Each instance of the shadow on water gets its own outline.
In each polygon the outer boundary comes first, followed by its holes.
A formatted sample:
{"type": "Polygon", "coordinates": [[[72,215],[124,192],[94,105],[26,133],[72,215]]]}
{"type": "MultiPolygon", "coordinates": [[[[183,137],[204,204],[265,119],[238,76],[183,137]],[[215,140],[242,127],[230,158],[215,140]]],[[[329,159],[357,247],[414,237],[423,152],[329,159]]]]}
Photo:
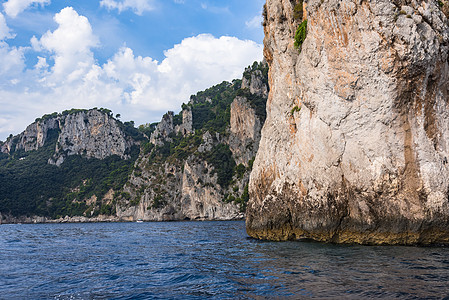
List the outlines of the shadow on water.
{"type": "Polygon", "coordinates": [[[309,298],[332,299],[339,298],[358,299],[362,298],[441,299],[449,295],[449,247],[401,247],[322,244],[310,241],[290,242],[268,242],[247,238],[244,222],[229,222],[128,223],[86,224],[18,225],[0,226],[0,298],[13,299],[21,298],[80,299],[205,299],[289,298],[294,299],[309,298]]]}

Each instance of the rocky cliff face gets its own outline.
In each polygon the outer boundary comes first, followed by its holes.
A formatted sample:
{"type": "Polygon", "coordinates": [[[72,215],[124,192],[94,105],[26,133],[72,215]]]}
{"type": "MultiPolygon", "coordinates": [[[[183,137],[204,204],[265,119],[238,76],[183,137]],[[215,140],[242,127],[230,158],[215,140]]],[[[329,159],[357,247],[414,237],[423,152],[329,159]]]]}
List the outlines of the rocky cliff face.
{"type": "Polygon", "coordinates": [[[54,155],[49,159],[49,163],[60,166],[69,155],[81,155],[88,158],[96,158],[101,159],[113,155],[117,155],[124,159],[130,157],[127,153],[133,145],[138,143],[130,137],[126,135],[120,122],[113,118],[109,111],[104,109],[93,109],[91,110],[78,110],[66,111],[61,114],[55,113],[36,120],[36,121],[27,127],[25,131],[18,135],[13,137],[9,137],[5,143],[1,146],[1,152],[8,154],[21,150],[26,152],[39,149],[44,146],[49,134],[53,133],[58,135],[57,142],[54,155]]]}
{"type": "Polygon", "coordinates": [[[112,155],[117,155],[124,159],[130,158],[127,152],[135,143],[135,141],[126,136],[119,123],[110,114],[95,110],[83,111],[59,118],[59,125],[60,131],[56,148],[55,153],[49,161],[52,164],[61,165],[66,157],[72,155],[82,155],[89,158],[94,158],[103,159],[112,155]]]}
{"type": "Polygon", "coordinates": [[[268,87],[264,81],[263,79],[264,77],[261,70],[256,70],[252,72],[251,73],[251,68],[247,68],[247,72],[245,72],[245,74],[242,79],[242,83],[241,88],[244,89],[248,89],[252,95],[253,94],[254,94],[266,97],[268,96],[268,87]]]}
{"type": "Polygon", "coordinates": [[[1,145],[0,149],[2,153],[9,154],[17,150],[22,150],[26,152],[39,149],[44,145],[47,139],[47,136],[50,130],[54,130],[59,128],[59,122],[57,118],[52,118],[44,120],[39,120],[31,124],[20,134],[14,137],[12,136],[9,137],[6,142],[1,145]]]}
{"type": "Polygon", "coordinates": [[[182,110],[182,123],[175,126],[175,131],[176,133],[180,133],[184,136],[193,133],[193,117],[191,109],[190,110],[187,106],[186,108],[182,110]]]}
{"type": "Polygon", "coordinates": [[[231,105],[229,145],[237,164],[241,163],[247,165],[247,162],[251,160],[256,154],[258,149],[258,145],[260,141],[261,129],[261,119],[257,116],[254,108],[252,108],[247,98],[245,97],[237,96],[231,105]]]}
{"type": "Polygon", "coordinates": [[[181,115],[176,116],[171,112],[166,113],[151,135],[149,146],[144,147],[148,151],[142,151],[136,163],[134,172],[125,186],[117,203],[117,216],[123,220],[133,220],[140,219],[148,221],[189,220],[227,220],[243,218],[248,194],[248,182],[253,159],[258,148],[261,126],[264,120],[257,114],[255,106],[256,100],[262,103],[264,112],[267,92],[267,79],[260,69],[266,70],[266,64],[256,64],[259,69],[247,68],[247,86],[241,86],[240,80],[232,84],[225,83],[206,93],[192,98],[189,104],[185,105],[181,115]],[[230,106],[228,123],[221,124],[222,129],[217,127],[217,123],[226,117],[227,109],[226,105],[230,106]],[[232,98],[229,104],[222,97],[229,97],[230,93],[239,95],[232,98]],[[224,115],[218,117],[220,106],[224,115]]]}
{"type": "Polygon", "coordinates": [[[249,176],[260,139],[260,129],[265,119],[265,106],[267,91],[267,64],[255,63],[245,70],[246,86],[242,87],[242,81],[224,82],[192,96],[190,102],[183,105],[182,113],[167,112],[159,123],[143,125],[136,129],[133,122],[121,122],[113,118],[111,111],[106,109],[81,110],[77,109],[46,115],[38,119],[22,133],[0,144],[0,222],[7,223],[129,221],[140,219],[149,221],[190,220],[226,220],[243,218],[248,198],[248,186],[249,176]]]}
{"type": "Polygon", "coordinates": [[[150,142],[155,145],[161,146],[166,142],[170,142],[173,140],[168,136],[171,134],[176,131],[175,130],[173,120],[174,113],[172,111],[165,113],[162,118],[161,122],[159,122],[155,130],[152,134],[150,138],[150,142]]]}
{"type": "Polygon", "coordinates": [[[193,118],[191,109],[187,107],[181,111],[181,122],[177,125],[174,119],[174,112],[170,111],[163,115],[161,122],[158,123],[154,131],[150,137],[150,142],[155,145],[160,146],[164,145],[165,142],[172,142],[173,140],[169,135],[176,134],[180,134],[183,136],[193,133],[193,118]]]}
{"type": "Polygon", "coordinates": [[[123,192],[125,196],[117,203],[117,215],[121,220],[134,221],[140,219],[147,221],[206,220],[226,220],[241,219],[244,215],[237,204],[223,201],[224,196],[222,188],[217,182],[217,175],[209,171],[214,168],[206,162],[193,156],[184,161],[184,165],[180,167],[175,164],[165,163],[161,165],[148,163],[148,156],[142,156],[142,160],[138,160],[138,171],[133,173],[123,192]]]}
{"type": "Polygon", "coordinates": [[[132,172],[134,163],[139,153],[138,144],[144,139],[144,135],[135,128],[133,122],[121,122],[113,118],[110,110],[104,109],[87,110],[73,109],[59,114],[54,113],[38,119],[19,135],[9,137],[2,147],[4,151],[0,156],[0,210],[2,222],[48,222],[53,219],[59,222],[74,221],[82,221],[88,218],[92,221],[113,220],[115,216],[115,204],[114,193],[122,188],[132,172]]]}
{"type": "Polygon", "coordinates": [[[266,6],[264,53],[270,67],[270,93],[267,105],[267,117],[249,186],[250,198],[247,213],[247,231],[253,237],[277,240],[308,238],[328,242],[382,244],[449,243],[449,167],[448,163],[449,151],[448,59],[449,41],[448,21],[442,10],[447,10],[447,2],[429,1],[354,1],[314,0],[308,1],[268,0],[266,6]],[[294,34],[303,19],[307,19],[307,37],[298,50],[294,46],[294,34]]]}

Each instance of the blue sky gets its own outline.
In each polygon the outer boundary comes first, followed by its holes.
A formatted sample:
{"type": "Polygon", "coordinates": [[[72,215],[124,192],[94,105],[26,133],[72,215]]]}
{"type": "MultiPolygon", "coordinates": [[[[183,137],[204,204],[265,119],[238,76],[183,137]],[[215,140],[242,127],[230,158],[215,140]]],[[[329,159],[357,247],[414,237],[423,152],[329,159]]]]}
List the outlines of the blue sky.
{"type": "Polygon", "coordinates": [[[260,14],[265,0],[79,0],[75,1],[39,0],[7,0],[0,7],[0,113],[0,140],[5,140],[8,135],[20,133],[25,127],[43,114],[73,108],[107,107],[120,114],[123,120],[133,120],[138,124],[158,121],[166,110],[178,110],[181,104],[188,101],[190,95],[222,81],[240,77],[243,69],[254,61],[262,59],[262,47],[263,33],[260,14]]]}

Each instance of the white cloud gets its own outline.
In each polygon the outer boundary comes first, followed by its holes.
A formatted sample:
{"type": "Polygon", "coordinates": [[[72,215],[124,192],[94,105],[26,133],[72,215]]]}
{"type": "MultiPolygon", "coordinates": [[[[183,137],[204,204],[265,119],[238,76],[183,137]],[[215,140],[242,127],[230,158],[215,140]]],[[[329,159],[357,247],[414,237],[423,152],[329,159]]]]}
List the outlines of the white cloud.
{"type": "Polygon", "coordinates": [[[47,69],[49,67],[47,63],[46,58],[38,56],[38,61],[35,66],[36,69],[47,69]]]}
{"type": "Polygon", "coordinates": [[[11,80],[15,81],[15,77],[20,76],[20,74],[25,67],[23,50],[14,47],[10,47],[4,42],[0,42],[0,86],[4,84],[8,81],[11,82],[11,80]]]}
{"type": "Polygon", "coordinates": [[[60,81],[64,79],[72,81],[81,77],[91,66],[95,62],[91,48],[98,45],[98,38],[93,34],[91,26],[87,18],[79,15],[72,7],[66,7],[54,16],[54,20],[59,26],[54,32],[49,31],[43,35],[39,41],[34,36],[31,42],[35,50],[45,50],[53,53],[54,64],[53,69],[53,80],[60,81]]]}
{"type": "Polygon", "coordinates": [[[138,15],[142,15],[144,12],[153,10],[154,8],[152,4],[153,0],[101,0],[100,5],[105,7],[110,10],[114,9],[118,9],[119,13],[126,10],[131,10],[138,15]]]}
{"type": "MultiPolygon", "coordinates": [[[[143,101],[146,96],[146,91],[150,90],[150,87],[157,84],[157,75],[158,63],[150,58],[141,56],[135,57],[133,52],[130,48],[122,47],[114,57],[103,66],[103,71],[108,78],[115,80],[117,87],[121,88],[122,92],[122,99],[129,104],[137,104],[143,101]]],[[[159,103],[153,101],[152,105],[152,109],[164,109],[165,107],[159,103]]]]}
{"type": "Polygon", "coordinates": [[[248,28],[253,29],[258,29],[262,27],[261,22],[262,24],[262,16],[260,15],[258,15],[245,22],[245,24],[248,28]]]}
{"type": "Polygon", "coordinates": [[[20,75],[25,66],[24,62],[24,58],[23,49],[14,47],[10,47],[5,41],[7,39],[14,38],[14,34],[11,34],[10,30],[6,23],[4,15],[0,13],[0,87],[6,85],[14,85],[17,81],[16,77],[20,75]]]}
{"type": "Polygon", "coordinates": [[[14,18],[15,17],[29,7],[33,5],[40,5],[44,6],[45,5],[50,4],[50,0],[9,0],[3,4],[4,10],[7,15],[14,18]]]}
{"type": "Polygon", "coordinates": [[[31,42],[36,54],[37,62],[33,68],[24,71],[23,54],[20,49],[9,48],[6,43],[0,44],[0,70],[16,70],[13,77],[8,77],[9,82],[14,79],[19,81],[13,86],[3,79],[9,74],[0,74],[0,139],[3,140],[11,133],[17,134],[36,118],[48,113],[73,108],[107,107],[122,115],[122,120],[134,120],[137,124],[158,121],[166,110],[179,110],[182,103],[189,101],[190,95],[226,80],[241,78],[244,68],[256,60],[262,60],[262,46],[254,42],[226,36],[218,38],[208,34],[186,38],[172,48],[164,52],[165,58],[160,62],[148,57],[136,56],[132,49],[124,46],[102,66],[97,63],[91,49],[98,46],[98,40],[93,34],[89,21],[69,7],[54,16],[54,20],[59,26],[53,31],[49,31],[39,38],[33,38],[31,42]],[[8,61],[12,66],[5,66],[8,61]]]}
{"type": "Polygon", "coordinates": [[[4,16],[1,12],[0,14],[0,41],[11,38],[15,37],[14,36],[12,33],[11,35],[10,28],[7,26],[6,21],[4,16]]]}
{"type": "Polygon", "coordinates": [[[226,80],[230,80],[241,77],[244,68],[256,60],[262,60],[262,46],[250,41],[243,41],[233,37],[226,37],[216,38],[208,34],[204,34],[184,39],[180,44],[175,45],[172,49],[165,51],[165,59],[160,63],[148,57],[135,57],[132,50],[124,46],[103,68],[107,76],[114,79],[123,90],[123,97],[129,103],[150,110],[175,110],[179,108],[182,102],[187,102],[191,94],[226,80]]]}
{"type": "Polygon", "coordinates": [[[208,34],[204,34],[193,37],[184,39],[180,44],[174,46],[172,49],[165,51],[165,58],[159,66],[160,76],[163,83],[160,89],[160,95],[178,95],[178,97],[187,97],[192,93],[219,83],[224,80],[230,80],[241,77],[244,67],[256,60],[262,60],[262,47],[251,41],[243,41],[233,37],[225,37],[216,38],[208,34]]]}

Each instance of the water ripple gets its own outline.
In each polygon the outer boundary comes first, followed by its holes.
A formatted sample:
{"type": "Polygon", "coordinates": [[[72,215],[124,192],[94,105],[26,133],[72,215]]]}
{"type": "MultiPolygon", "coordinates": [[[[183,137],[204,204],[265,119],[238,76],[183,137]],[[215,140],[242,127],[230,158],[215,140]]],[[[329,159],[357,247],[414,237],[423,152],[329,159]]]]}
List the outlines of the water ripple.
{"type": "Polygon", "coordinates": [[[367,298],[392,299],[443,299],[449,295],[449,247],[371,247],[322,244],[311,242],[294,242],[278,243],[258,241],[247,237],[243,222],[181,222],[171,223],[49,224],[27,225],[0,225],[0,299],[249,299],[270,299],[274,298],[293,299],[356,299],[367,298]]]}

